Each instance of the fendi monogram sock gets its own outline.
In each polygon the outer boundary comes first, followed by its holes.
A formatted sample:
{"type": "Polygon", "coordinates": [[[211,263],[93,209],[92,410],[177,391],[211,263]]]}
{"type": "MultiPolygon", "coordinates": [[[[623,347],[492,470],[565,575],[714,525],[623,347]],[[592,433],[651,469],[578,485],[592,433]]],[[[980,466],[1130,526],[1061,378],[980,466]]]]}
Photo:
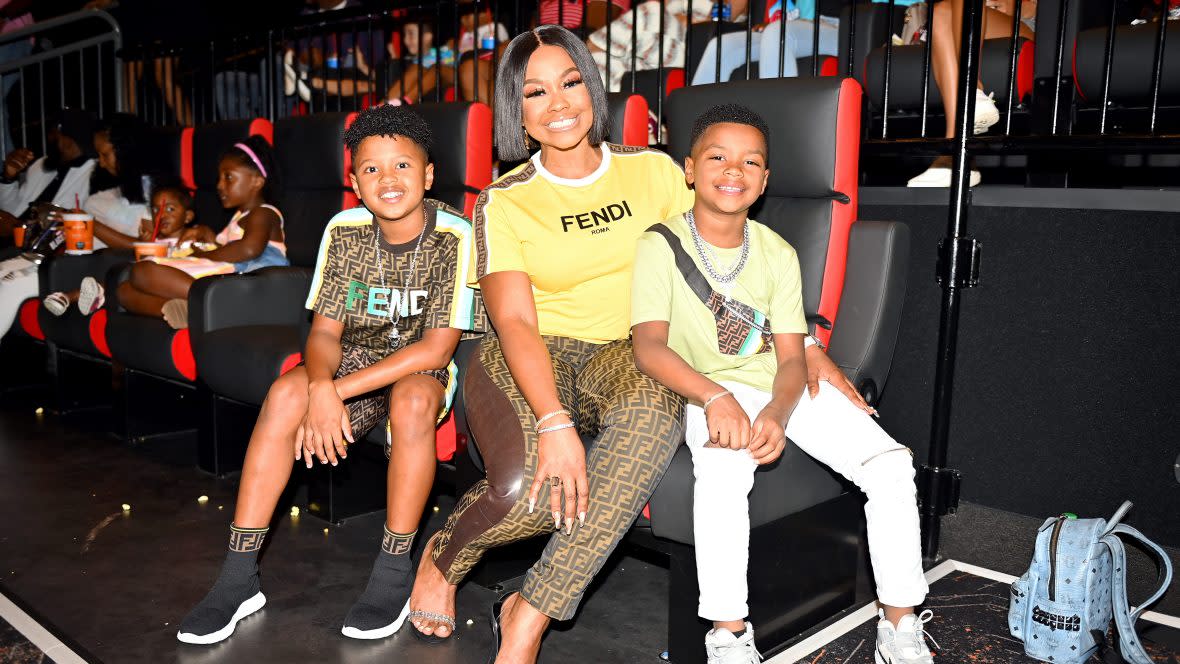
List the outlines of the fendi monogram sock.
{"type": "Polygon", "coordinates": [[[410,554],[416,531],[408,534],[394,533],[385,528],[382,546],[373,567],[369,581],[361,596],[349,611],[345,620],[343,633],[354,638],[380,638],[394,633],[404,620],[413,583],[413,567],[410,554]]]}
{"type": "MultiPolygon", "coordinates": [[[[202,637],[221,636],[210,643],[221,640],[232,634],[234,625],[243,615],[237,615],[246,603],[261,594],[257,558],[268,528],[245,529],[231,525],[228,552],[219,577],[207,595],[181,622],[179,633],[184,641],[183,635],[202,637]]],[[[262,606],[259,602],[249,613],[262,606]]]]}

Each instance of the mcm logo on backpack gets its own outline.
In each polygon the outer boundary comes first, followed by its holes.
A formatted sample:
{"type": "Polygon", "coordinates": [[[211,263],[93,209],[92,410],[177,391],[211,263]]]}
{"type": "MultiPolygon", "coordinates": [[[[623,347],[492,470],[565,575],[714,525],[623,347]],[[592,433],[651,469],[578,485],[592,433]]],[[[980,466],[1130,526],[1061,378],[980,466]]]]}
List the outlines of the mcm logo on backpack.
{"type": "Polygon", "coordinates": [[[1163,595],[1172,578],[1172,566],[1166,552],[1134,528],[1120,523],[1133,504],[1126,500],[1110,519],[1079,519],[1069,514],[1047,519],[1039,529],[1032,562],[1027,572],[1011,585],[1009,626],[1012,636],[1024,642],[1025,655],[1057,664],[1081,664],[1101,647],[1113,616],[1117,628],[1120,654],[1129,664],[1153,664],[1135,631],[1135,623],[1144,610],[1163,595]],[[1120,534],[1134,537],[1155,553],[1162,560],[1164,573],[1160,587],[1138,607],[1128,607],[1126,588],[1126,557],[1120,534]]]}

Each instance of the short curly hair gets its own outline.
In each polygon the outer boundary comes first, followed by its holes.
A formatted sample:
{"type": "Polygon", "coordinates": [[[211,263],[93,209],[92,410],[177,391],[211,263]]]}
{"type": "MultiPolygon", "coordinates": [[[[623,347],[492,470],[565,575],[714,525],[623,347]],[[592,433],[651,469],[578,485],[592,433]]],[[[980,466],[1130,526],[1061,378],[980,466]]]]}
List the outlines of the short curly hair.
{"type": "Polygon", "coordinates": [[[344,132],[343,141],[354,159],[360,145],[364,139],[375,136],[385,136],[390,137],[399,136],[407,138],[419,146],[424,151],[429,161],[433,146],[433,137],[430,127],[423,117],[406,106],[380,105],[363,110],[357,116],[349,128],[344,132]]]}
{"type": "Polygon", "coordinates": [[[764,119],[757,113],[745,106],[737,104],[719,104],[708,109],[698,116],[694,122],[691,130],[690,151],[695,148],[699,140],[706,130],[715,124],[730,123],[748,125],[760,131],[768,145],[770,141],[769,128],[764,119]]]}

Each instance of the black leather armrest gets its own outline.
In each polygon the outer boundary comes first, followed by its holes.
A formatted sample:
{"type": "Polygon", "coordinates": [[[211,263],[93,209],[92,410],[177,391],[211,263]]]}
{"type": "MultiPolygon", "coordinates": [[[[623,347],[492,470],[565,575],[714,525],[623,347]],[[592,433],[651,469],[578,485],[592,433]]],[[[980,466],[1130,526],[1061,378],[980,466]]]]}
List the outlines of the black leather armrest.
{"type": "Polygon", "coordinates": [[[274,267],[243,274],[222,275],[197,279],[189,291],[189,317],[190,333],[194,335],[223,328],[256,325],[280,325],[305,326],[310,315],[304,306],[312,278],[312,270],[296,267],[274,267]]]}
{"type": "Polygon", "coordinates": [[[118,300],[117,294],[119,286],[130,278],[130,274],[133,263],[124,263],[110,266],[106,272],[103,281],[106,291],[106,304],[103,306],[110,311],[115,312],[127,311],[118,300]]]}
{"type": "Polygon", "coordinates": [[[857,221],[851,228],[845,282],[838,315],[829,344],[829,357],[842,368],[870,404],[875,403],[885,386],[896,344],[906,287],[910,232],[907,225],[897,222],[857,221]]]}
{"type": "Polygon", "coordinates": [[[88,255],[63,255],[53,257],[43,262],[39,267],[41,297],[56,291],[67,292],[78,288],[81,280],[88,275],[103,281],[108,270],[115,265],[132,262],[134,258],[132,252],[108,249],[104,249],[88,255]]]}

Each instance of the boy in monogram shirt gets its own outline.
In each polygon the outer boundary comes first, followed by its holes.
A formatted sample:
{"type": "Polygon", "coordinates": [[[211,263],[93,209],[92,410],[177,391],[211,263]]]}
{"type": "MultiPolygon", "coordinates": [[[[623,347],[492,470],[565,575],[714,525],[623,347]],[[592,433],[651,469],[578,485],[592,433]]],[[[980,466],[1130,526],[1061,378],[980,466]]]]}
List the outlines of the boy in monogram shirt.
{"type": "Polygon", "coordinates": [[[267,395],[247,451],[226,561],[213,588],[182,622],[177,638],[186,643],[211,644],[229,637],[240,619],[264,606],[256,559],[277,502],[289,479],[293,461],[336,465],[347,458],[348,445],[377,425],[387,426],[387,514],[383,542],[366,588],[347,615],[341,632],[351,638],[376,639],[394,634],[407,618],[413,578],[410,550],[433,481],[435,426],[450,406],[457,378],[452,356],[463,333],[484,327],[482,307],[475,292],[466,285],[472,226],[458,211],[424,197],[433,182],[434,167],[430,160],[431,132],[425,121],[406,107],[378,106],[360,113],[343,138],[352,155],[351,185],[365,206],[341,212],[330,221],[323,237],[307,305],[314,313],[302,364],[278,379],[267,395]]]}

